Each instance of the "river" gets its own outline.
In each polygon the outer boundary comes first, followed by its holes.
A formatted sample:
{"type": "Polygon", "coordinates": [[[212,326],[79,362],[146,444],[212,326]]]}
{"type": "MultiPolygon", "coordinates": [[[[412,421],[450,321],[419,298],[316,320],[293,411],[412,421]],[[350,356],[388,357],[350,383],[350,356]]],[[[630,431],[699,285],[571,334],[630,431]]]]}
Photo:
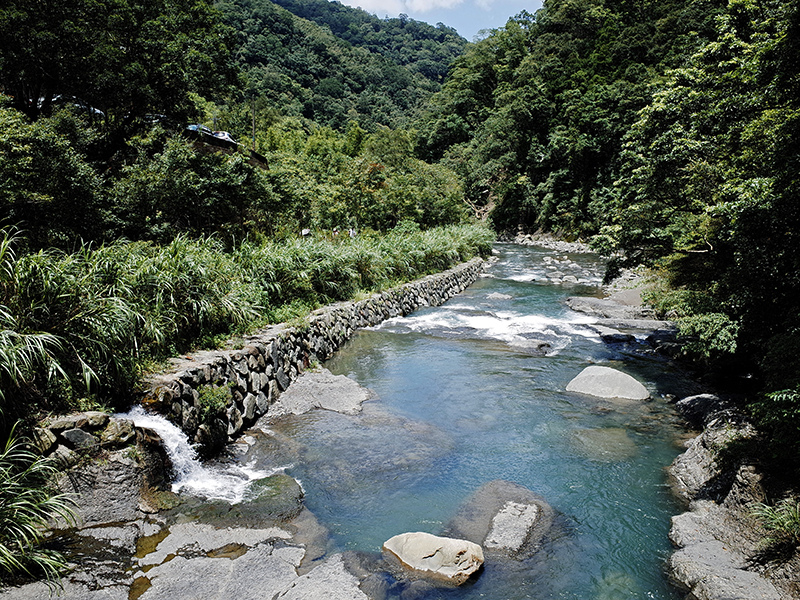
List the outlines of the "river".
{"type": "Polygon", "coordinates": [[[664,577],[664,563],[671,549],[667,535],[671,516],[680,512],[665,482],[665,468],[680,451],[684,432],[665,396],[689,393],[693,385],[661,358],[604,345],[590,325],[593,319],[569,310],[563,302],[568,295],[597,295],[600,265],[592,255],[569,255],[535,247],[498,245],[499,259],[478,282],[441,307],[427,308],[358,333],[324,366],[336,374],[344,374],[375,392],[358,417],[320,411],[282,418],[270,424],[267,436],[256,437],[246,456],[252,468],[266,470],[289,464],[286,472],[303,483],[306,505],[331,532],[330,551],[351,550],[377,553],[386,539],[405,531],[439,532],[472,492],[488,481],[502,478],[523,485],[546,499],[558,511],[557,527],[532,559],[488,567],[475,583],[459,589],[428,591],[423,598],[558,599],[681,598],[664,577]],[[590,363],[618,367],[643,382],[651,393],[650,402],[613,403],[564,391],[568,382],[590,363]],[[553,267],[575,273],[581,283],[553,284],[553,267]]]}

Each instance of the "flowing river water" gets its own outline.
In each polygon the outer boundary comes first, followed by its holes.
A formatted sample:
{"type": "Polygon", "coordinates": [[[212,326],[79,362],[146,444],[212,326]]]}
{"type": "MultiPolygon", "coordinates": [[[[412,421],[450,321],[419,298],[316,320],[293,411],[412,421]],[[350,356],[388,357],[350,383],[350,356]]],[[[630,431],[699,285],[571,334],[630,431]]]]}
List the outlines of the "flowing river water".
{"type": "Polygon", "coordinates": [[[358,416],[319,410],[274,419],[251,432],[235,452],[233,481],[220,484],[213,472],[191,473],[176,489],[236,502],[249,480],[282,470],[302,482],[306,506],[330,532],[327,553],[349,550],[378,554],[386,539],[408,530],[440,533],[468,497],[489,480],[504,479],[525,486],[545,499],[558,513],[552,532],[532,558],[489,565],[477,580],[457,589],[439,588],[397,598],[522,600],[531,599],[614,600],[632,598],[675,600],[683,596],[668,583],[663,567],[671,550],[668,534],[671,515],[681,512],[667,485],[665,469],[680,451],[685,432],[665,397],[696,392],[691,381],[665,361],[654,356],[604,344],[590,325],[596,319],[571,311],[563,302],[568,295],[597,295],[601,265],[592,254],[567,255],[538,247],[498,245],[499,259],[479,281],[441,307],[427,308],[358,333],[323,366],[336,374],[345,374],[373,392],[358,416]],[[568,382],[590,363],[620,368],[643,382],[652,394],[646,402],[612,402],[564,391],[568,382]],[[556,284],[551,277],[554,270],[570,271],[578,282],[556,284]]]}

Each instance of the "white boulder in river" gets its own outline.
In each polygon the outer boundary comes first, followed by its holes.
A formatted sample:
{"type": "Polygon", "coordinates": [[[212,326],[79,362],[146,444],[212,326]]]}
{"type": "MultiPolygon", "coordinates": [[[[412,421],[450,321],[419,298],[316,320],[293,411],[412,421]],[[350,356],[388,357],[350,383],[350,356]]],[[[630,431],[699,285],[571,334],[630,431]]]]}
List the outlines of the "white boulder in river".
{"type": "Polygon", "coordinates": [[[482,547],[470,541],[436,536],[425,532],[413,532],[397,535],[384,542],[383,549],[395,557],[406,567],[431,577],[448,581],[459,585],[467,581],[483,565],[484,557],[482,547]]]}
{"type": "Polygon", "coordinates": [[[608,367],[593,365],[586,368],[567,385],[566,390],[608,399],[645,400],[651,395],[642,384],[630,375],[608,367]]]}

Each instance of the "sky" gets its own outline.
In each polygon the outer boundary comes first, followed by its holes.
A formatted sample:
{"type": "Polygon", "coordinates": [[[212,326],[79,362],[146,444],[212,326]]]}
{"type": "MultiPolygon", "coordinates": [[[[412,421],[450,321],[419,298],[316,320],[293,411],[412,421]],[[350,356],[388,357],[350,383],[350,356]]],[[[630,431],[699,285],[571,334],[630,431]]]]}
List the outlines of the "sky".
{"type": "Polygon", "coordinates": [[[540,8],[543,0],[338,0],[343,4],[360,8],[381,18],[398,16],[404,14],[417,21],[424,21],[434,25],[440,22],[455,29],[468,40],[473,41],[480,30],[496,28],[504,26],[509,18],[524,10],[533,13],[540,8]]]}

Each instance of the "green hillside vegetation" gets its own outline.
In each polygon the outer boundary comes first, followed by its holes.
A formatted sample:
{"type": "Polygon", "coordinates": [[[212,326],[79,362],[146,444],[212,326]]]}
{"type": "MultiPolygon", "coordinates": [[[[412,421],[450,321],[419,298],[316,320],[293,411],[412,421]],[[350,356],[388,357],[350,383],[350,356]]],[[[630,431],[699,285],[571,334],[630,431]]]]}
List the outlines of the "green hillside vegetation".
{"type": "MultiPolygon", "coordinates": [[[[327,28],[297,16],[268,0],[219,0],[216,4],[226,23],[235,30],[235,42],[231,49],[248,82],[246,89],[241,90],[245,102],[256,97],[281,115],[306,117],[319,124],[343,131],[351,120],[370,132],[380,125],[389,127],[408,126],[423,101],[439,88],[438,82],[386,55],[353,45],[335,35],[327,28]]],[[[435,50],[446,44],[446,40],[431,44],[435,50]]]]}
{"type": "Polygon", "coordinates": [[[469,203],[487,212],[498,231],[543,230],[588,241],[611,259],[610,276],[623,266],[647,265],[658,273],[663,283],[650,299],[662,315],[677,318],[685,342],[684,353],[736,391],[750,391],[754,413],[773,439],[785,442],[776,454],[800,458],[800,370],[798,332],[800,274],[798,186],[798,90],[798,10],[795,4],[777,0],[758,3],[749,0],[672,2],[606,0],[548,0],[536,15],[522,13],[483,40],[469,46],[456,63],[441,92],[432,98],[418,131],[417,155],[453,169],[462,177],[469,203]],[[779,392],[756,400],[758,392],[779,392]]]}
{"type": "Polygon", "coordinates": [[[360,9],[355,9],[334,1],[324,0],[275,0],[277,4],[298,16],[323,26],[327,26],[335,36],[355,46],[386,57],[398,64],[405,66],[412,72],[421,74],[432,81],[442,83],[447,75],[452,61],[463,53],[468,42],[454,30],[441,22],[435,26],[409,18],[405,15],[395,18],[380,19],[360,9]]]}

